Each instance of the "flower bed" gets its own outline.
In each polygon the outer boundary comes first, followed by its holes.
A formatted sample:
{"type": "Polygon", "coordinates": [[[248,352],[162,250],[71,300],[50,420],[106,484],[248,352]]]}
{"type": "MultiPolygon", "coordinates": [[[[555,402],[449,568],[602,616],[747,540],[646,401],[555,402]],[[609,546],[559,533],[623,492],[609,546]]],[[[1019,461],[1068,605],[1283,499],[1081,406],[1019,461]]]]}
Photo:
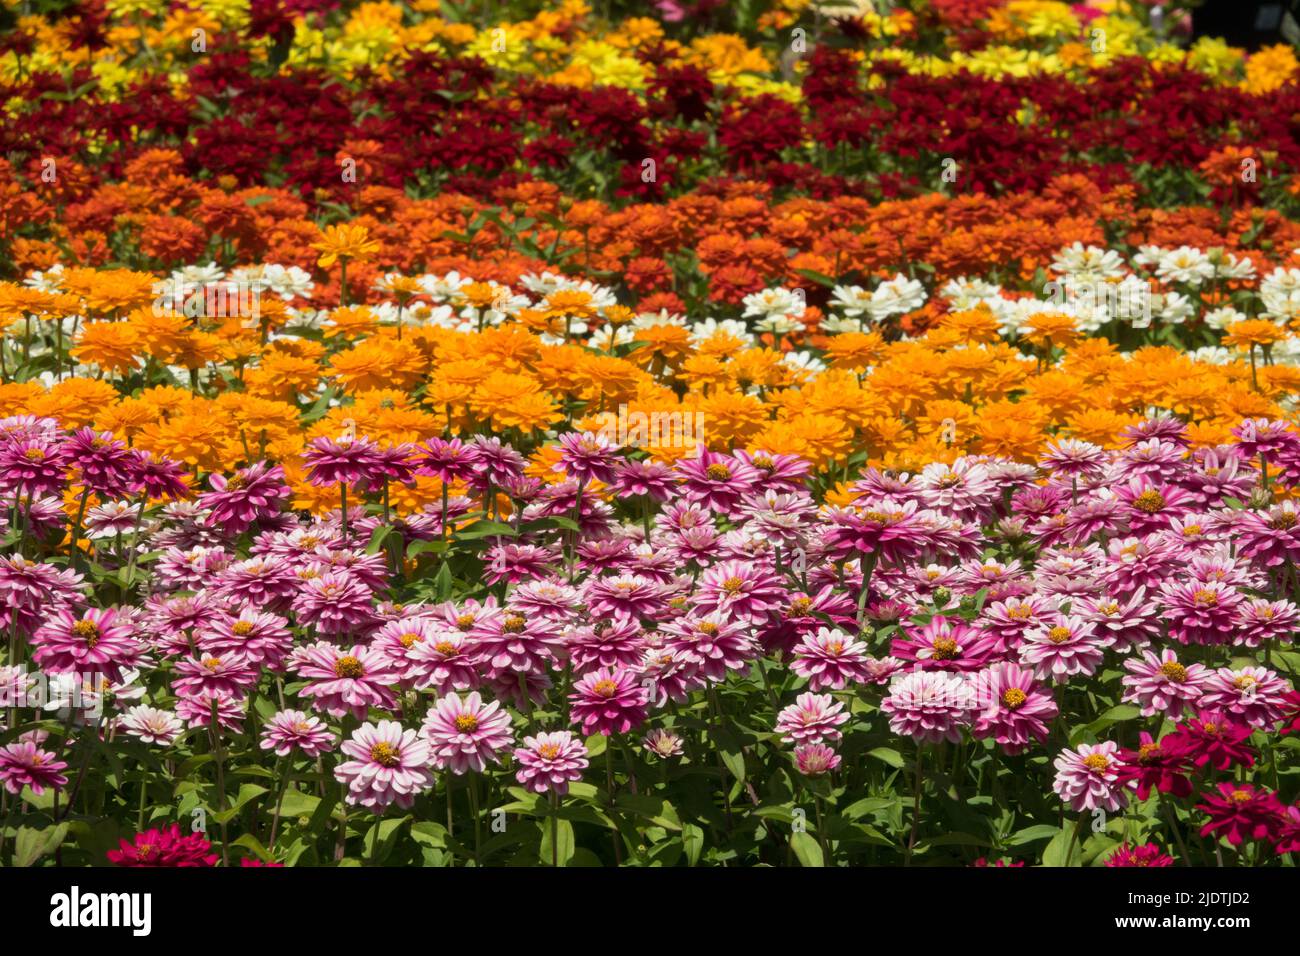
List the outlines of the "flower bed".
{"type": "Polygon", "coordinates": [[[579,4],[445,20],[435,4],[160,4],[132,1],[61,6],[8,24],[0,50],[7,113],[0,144],[0,624],[0,862],[135,865],[1289,865],[1300,831],[1292,752],[1300,718],[1297,674],[1300,295],[1296,58],[1282,46],[1248,54],[1207,40],[1176,47],[1144,8],[949,2],[849,15],[801,3],[659,5],[659,20],[579,4]]]}

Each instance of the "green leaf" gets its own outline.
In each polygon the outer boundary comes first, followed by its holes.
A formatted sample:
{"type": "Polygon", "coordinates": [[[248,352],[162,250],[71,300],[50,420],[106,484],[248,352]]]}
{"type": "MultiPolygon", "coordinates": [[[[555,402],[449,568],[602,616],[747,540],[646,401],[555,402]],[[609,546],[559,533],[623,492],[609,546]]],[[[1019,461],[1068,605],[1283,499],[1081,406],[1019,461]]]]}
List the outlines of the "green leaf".
{"type": "Polygon", "coordinates": [[[281,818],[294,818],[302,816],[310,816],[315,812],[321,801],[319,797],[302,793],[294,789],[290,789],[285,792],[281,807],[281,818]]]}
{"type": "Polygon", "coordinates": [[[837,283],[835,279],[822,273],[809,269],[796,269],[797,274],[827,288],[833,288],[837,283]]]}
{"type": "Polygon", "coordinates": [[[680,830],[682,826],[675,810],[669,802],[648,794],[639,794],[623,793],[618,796],[616,803],[618,807],[629,810],[656,825],[669,830],[680,830]]]}
{"type": "Polygon", "coordinates": [[[1097,719],[1086,725],[1076,728],[1070,736],[1071,746],[1076,746],[1091,737],[1097,736],[1102,730],[1116,723],[1135,719],[1140,716],[1140,710],[1137,706],[1128,704],[1119,704],[1108,709],[1097,719]]]}
{"type": "Polygon", "coordinates": [[[250,833],[243,835],[232,841],[232,845],[245,847],[251,851],[256,857],[264,862],[272,862],[276,859],[266,848],[256,836],[250,833]]]}
{"type": "Polygon", "coordinates": [[[539,851],[539,861],[548,865],[555,861],[560,866],[567,866],[573,858],[575,850],[574,834],[572,824],[567,820],[543,820],[538,824],[543,832],[539,851]],[[552,848],[552,835],[554,830],[554,852],[552,848]]]}
{"type": "Polygon", "coordinates": [[[697,865],[704,845],[704,831],[695,824],[687,823],[682,828],[682,842],[689,865],[693,866],[697,865]]]}
{"type": "Polygon", "coordinates": [[[867,755],[875,758],[894,768],[902,768],[904,765],[904,759],[899,751],[891,748],[883,747],[879,747],[867,752],[867,755]]]}
{"type": "Polygon", "coordinates": [[[1020,830],[1010,836],[1006,841],[1009,846],[1017,846],[1052,837],[1058,832],[1058,828],[1050,825],[1035,825],[1020,830]]]}
{"type": "Polygon", "coordinates": [[[420,822],[412,825],[411,832],[412,838],[420,844],[437,849],[447,847],[447,830],[442,824],[431,822],[420,822]]]}
{"type": "Polygon", "coordinates": [[[386,538],[396,530],[390,525],[382,525],[374,529],[369,539],[365,553],[368,555],[375,555],[380,551],[384,544],[386,538]]]}
{"type": "Polygon", "coordinates": [[[516,537],[519,533],[513,526],[505,523],[492,521],[479,521],[462,530],[455,531],[456,540],[472,540],[487,537],[497,537],[501,536],[516,537]]]}
{"type": "Polygon", "coordinates": [[[1043,865],[1049,867],[1057,867],[1076,866],[1081,864],[1082,848],[1078,840],[1074,839],[1074,828],[1070,827],[1060,828],[1044,851],[1043,858],[1043,865]]]}
{"type": "Polygon", "coordinates": [[[68,823],[60,824],[42,829],[23,827],[19,828],[15,842],[13,865],[19,867],[30,867],[43,856],[54,851],[61,845],[68,830],[68,823]]]}
{"type": "Polygon", "coordinates": [[[805,867],[821,867],[825,865],[821,847],[815,838],[805,831],[792,833],[790,841],[793,850],[801,865],[805,867]]]}

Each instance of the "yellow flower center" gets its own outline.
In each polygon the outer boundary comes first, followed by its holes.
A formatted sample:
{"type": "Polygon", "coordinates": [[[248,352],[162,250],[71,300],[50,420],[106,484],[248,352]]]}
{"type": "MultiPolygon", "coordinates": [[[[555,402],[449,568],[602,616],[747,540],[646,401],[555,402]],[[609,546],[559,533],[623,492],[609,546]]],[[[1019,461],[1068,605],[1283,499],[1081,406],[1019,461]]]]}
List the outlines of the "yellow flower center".
{"type": "Polygon", "coordinates": [[[1193,593],[1194,602],[1199,605],[1217,605],[1217,594],[1213,591],[1206,589],[1199,589],[1193,593]]]}
{"type": "Polygon", "coordinates": [[[730,595],[735,595],[741,592],[744,586],[744,581],[739,577],[732,576],[724,580],[722,584],[723,591],[730,595]]]}
{"type": "Polygon", "coordinates": [[[1012,687],[1005,690],[1001,696],[1001,700],[1005,706],[1013,710],[1017,709],[1023,705],[1027,700],[1027,696],[1022,689],[1012,687]]]}
{"type": "Polygon", "coordinates": [[[382,766],[388,768],[396,767],[400,762],[397,750],[390,744],[386,742],[380,742],[371,747],[370,754],[371,758],[382,766]]]}
{"type": "Polygon", "coordinates": [[[351,655],[347,655],[340,658],[335,662],[334,669],[337,676],[341,678],[346,678],[355,679],[364,676],[364,669],[361,662],[357,657],[351,655]]]}
{"type": "Polygon", "coordinates": [[[716,636],[719,631],[718,625],[714,623],[705,621],[698,624],[697,630],[702,634],[709,636],[716,636]]]}
{"type": "Polygon", "coordinates": [[[522,615],[514,614],[510,614],[505,617],[502,627],[503,631],[510,633],[521,633],[525,630],[526,620],[522,615]]]}
{"type": "Polygon", "coordinates": [[[732,477],[731,471],[725,464],[711,464],[706,470],[706,474],[709,479],[715,481],[726,481],[732,477]]]}
{"type": "Polygon", "coordinates": [[[807,615],[811,607],[812,602],[810,598],[801,597],[793,600],[790,605],[789,616],[794,617],[801,617],[807,615]]]}
{"type": "Polygon", "coordinates": [[[1269,527],[1274,530],[1288,530],[1295,526],[1297,522],[1297,514],[1288,510],[1284,510],[1271,518],[1268,522],[1269,527]]]}
{"type": "Polygon", "coordinates": [[[1093,753],[1083,759],[1083,764],[1090,770],[1096,772],[1101,772],[1107,769],[1110,765],[1110,761],[1105,755],[1098,753],[1093,753]]]}
{"type": "Polygon", "coordinates": [[[560,748],[557,744],[551,743],[547,743],[539,746],[537,750],[538,754],[545,759],[550,760],[554,760],[560,754],[560,748]]]}
{"type": "Polygon", "coordinates": [[[1187,676],[1187,671],[1185,666],[1175,661],[1169,661],[1161,665],[1160,669],[1160,673],[1169,680],[1174,682],[1181,683],[1185,681],[1187,676]]]}
{"type": "Polygon", "coordinates": [[[473,714],[466,713],[460,715],[455,718],[455,724],[458,730],[464,733],[472,733],[479,727],[479,719],[473,714]]]}
{"type": "Polygon", "coordinates": [[[210,657],[203,660],[203,666],[210,670],[217,670],[221,665],[221,659],[216,657],[210,657]]]}
{"type": "Polygon", "coordinates": [[[600,697],[611,698],[617,693],[617,684],[613,681],[606,678],[595,683],[592,687],[593,693],[600,697]]]}
{"type": "Polygon", "coordinates": [[[1058,625],[1050,629],[1047,634],[1048,640],[1055,644],[1062,644],[1071,638],[1072,633],[1068,627],[1058,625]]]}
{"type": "Polygon", "coordinates": [[[93,620],[87,619],[83,619],[73,624],[71,630],[74,635],[84,640],[88,648],[94,648],[98,642],[100,637],[100,631],[97,625],[93,620]]]}
{"type": "Polygon", "coordinates": [[[458,617],[456,621],[457,628],[462,631],[467,631],[471,629],[476,622],[475,616],[470,614],[466,614],[458,617]]]}
{"type": "Polygon", "coordinates": [[[1133,506],[1144,513],[1153,514],[1158,512],[1166,506],[1166,500],[1156,489],[1148,489],[1136,497],[1133,501],[1133,506]]]}
{"type": "Polygon", "coordinates": [[[435,644],[434,648],[439,654],[446,655],[450,655],[456,653],[456,646],[450,641],[443,640],[435,644]]]}
{"type": "Polygon", "coordinates": [[[233,635],[241,637],[246,637],[250,635],[254,632],[254,626],[251,621],[241,620],[234,623],[232,627],[232,631],[233,635]]]}
{"type": "Polygon", "coordinates": [[[947,637],[935,638],[932,644],[933,651],[932,658],[936,660],[948,660],[958,657],[958,645],[956,641],[947,637]]]}
{"type": "Polygon", "coordinates": [[[415,643],[423,641],[423,637],[415,632],[408,632],[403,634],[399,638],[399,642],[404,647],[409,649],[415,643]]]}
{"type": "Polygon", "coordinates": [[[26,450],[24,456],[27,460],[35,462],[44,460],[45,454],[43,450],[39,448],[34,447],[26,450]]]}
{"type": "Polygon", "coordinates": [[[1234,685],[1238,688],[1244,690],[1248,690],[1252,688],[1257,684],[1257,680],[1253,677],[1249,675],[1240,675],[1234,679],[1234,685]]]}

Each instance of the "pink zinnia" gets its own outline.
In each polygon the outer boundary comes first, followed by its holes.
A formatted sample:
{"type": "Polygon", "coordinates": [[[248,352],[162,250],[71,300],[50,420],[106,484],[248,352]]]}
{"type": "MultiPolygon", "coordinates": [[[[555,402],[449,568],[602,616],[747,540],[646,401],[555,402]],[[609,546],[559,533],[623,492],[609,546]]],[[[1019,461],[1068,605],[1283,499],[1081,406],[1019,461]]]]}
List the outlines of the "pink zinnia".
{"type": "Polygon", "coordinates": [[[695,603],[698,610],[704,613],[715,611],[726,613],[734,618],[760,624],[784,604],[785,591],[779,578],[770,570],[754,563],[734,560],[722,562],[706,570],[701,577],[695,597],[695,603]]]}
{"type": "Polygon", "coordinates": [[[1280,565],[1289,560],[1293,562],[1300,560],[1300,510],[1294,500],[1288,499],[1264,511],[1247,510],[1234,513],[1237,519],[1234,529],[1239,540],[1241,554],[1271,568],[1280,565]]]}
{"type": "Polygon", "coordinates": [[[228,479],[219,474],[214,474],[208,479],[212,490],[199,495],[198,504],[209,511],[206,521],[207,526],[221,528],[232,536],[240,534],[257,521],[276,517],[293,494],[286,482],[283,468],[259,462],[251,466],[238,470],[228,479]]]}
{"type": "Polygon", "coordinates": [[[1149,717],[1160,713],[1176,719],[1185,707],[1199,700],[1213,677],[1203,665],[1197,663],[1181,664],[1173,650],[1166,649],[1158,656],[1151,650],[1142,652],[1141,658],[1131,657],[1123,663],[1129,673],[1121,681],[1127,689],[1123,697],[1124,702],[1139,704],[1142,715],[1149,717]]]}
{"type": "Polygon", "coordinates": [[[226,613],[199,633],[197,640],[202,649],[219,656],[237,652],[249,661],[253,666],[279,670],[283,659],[293,648],[293,638],[283,617],[275,614],[262,612],[254,608],[245,607],[236,616],[226,613]]]}
{"type": "Polygon", "coordinates": [[[295,748],[308,757],[314,758],[325,752],[333,750],[335,743],[334,735],[319,718],[299,710],[280,710],[270,718],[262,728],[260,747],[265,750],[272,750],[280,757],[288,756],[295,748]]]}
{"type": "Polygon", "coordinates": [[[758,655],[760,650],[752,636],[752,627],[746,620],[732,620],[721,610],[700,617],[693,614],[665,624],[662,628],[666,648],[680,653],[698,668],[705,677],[715,681],[723,681],[728,670],[743,671],[758,655]]]}
{"type": "Polygon", "coordinates": [[[301,589],[293,601],[293,609],[300,625],[307,625],[324,636],[365,635],[376,622],[372,601],[372,591],[361,580],[346,572],[330,572],[325,574],[309,576],[301,585],[301,589]]]}
{"type": "Polygon", "coordinates": [[[972,728],[974,738],[993,737],[1008,754],[1018,754],[1032,738],[1041,743],[1047,739],[1049,733],[1047,723],[1056,717],[1058,708],[1052,696],[1037,687],[1033,672],[1010,661],[995,665],[976,676],[977,689],[976,702],[981,708],[977,713],[972,728]]]}
{"type": "Polygon", "coordinates": [[[1047,444],[1045,452],[1039,459],[1039,466],[1065,478],[1089,478],[1100,474],[1106,463],[1106,451],[1099,446],[1085,441],[1067,438],[1052,441],[1047,444]]]}
{"type": "Polygon", "coordinates": [[[309,442],[308,449],[303,458],[307,471],[308,481],[317,486],[324,486],[342,483],[351,485],[361,481],[376,481],[382,479],[381,460],[373,442],[365,437],[335,441],[327,437],[320,437],[309,442]]]}
{"type": "Polygon", "coordinates": [[[978,705],[973,689],[962,677],[942,671],[914,670],[898,677],[891,683],[888,694],[881,704],[880,710],[889,715],[890,728],[894,733],[914,738],[918,742],[938,742],[945,739],[955,743],[961,741],[961,729],[969,724],[978,705]]]}
{"type": "Polygon", "coordinates": [[[310,683],[299,692],[303,696],[315,698],[314,707],[336,717],[350,712],[358,719],[365,719],[369,707],[390,710],[396,708],[396,699],[391,688],[401,678],[388,659],[377,649],[358,645],[348,649],[325,642],[297,649],[291,659],[293,669],[310,683]]]}
{"type": "Polygon", "coordinates": [[[1180,737],[1173,733],[1158,742],[1148,731],[1142,731],[1139,736],[1139,747],[1136,751],[1121,750],[1120,779],[1127,784],[1132,784],[1140,800],[1147,800],[1153,787],[1162,793],[1171,793],[1178,798],[1188,796],[1192,791],[1191,782],[1187,775],[1190,764],[1189,756],[1180,737]]]}
{"type": "Polygon", "coordinates": [[[889,563],[900,563],[919,554],[923,548],[927,530],[917,514],[917,503],[914,499],[901,504],[887,499],[869,499],[861,507],[832,509],[825,515],[830,525],[825,535],[826,546],[839,558],[850,558],[865,555],[877,555],[879,559],[889,563]]]}
{"type": "Polygon", "coordinates": [[[906,636],[893,638],[890,655],[904,661],[914,661],[923,669],[958,671],[972,671],[982,668],[1001,655],[1002,640],[997,634],[979,630],[958,619],[952,619],[936,614],[922,628],[906,627],[902,630],[906,636]]]}
{"type": "Polygon", "coordinates": [[[1095,634],[1095,625],[1075,615],[1064,615],[1050,626],[1043,626],[1027,633],[1019,651],[1022,662],[1032,666],[1040,678],[1051,679],[1057,683],[1064,683],[1073,675],[1091,676],[1098,669],[1104,657],[1103,646],[1095,634]]]}
{"type": "Polygon", "coordinates": [[[1219,668],[1210,678],[1200,702],[1202,706],[1225,711],[1245,723],[1259,728],[1266,727],[1282,718],[1286,710],[1286,695],[1291,689],[1289,683],[1269,669],[1258,666],[1248,666],[1236,671],[1229,667],[1219,668]]]}
{"type": "Polygon", "coordinates": [[[1123,601],[1107,596],[1096,598],[1081,598],[1073,608],[1081,619],[1094,624],[1099,642],[1105,647],[1119,649],[1144,647],[1159,633],[1158,614],[1157,608],[1146,599],[1146,589],[1140,587],[1123,601]]]}
{"type": "Polygon", "coordinates": [[[701,445],[697,457],[680,459],[675,466],[682,480],[681,495],[686,500],[725,514],[731,514],[746,496],[758,488],[761,476],[758,470],[748,463],[728,455],[713,452],[701,445]]]}
{"type": "Polygon", "coordinates": [[[807,692],[796,697],[796,703],[786,707],[778,714],[775,729],[788,742],[798,744],[837,741],[842,737],[840,726],[849,720],[849,715],[844,709],[844,705],[829,695],[820,695],[807,692]]]}
{"type": "MultiPolygon", "coordinates": [[[[413,682],[416,689],[432,689],[440,694],[473,689],[479,685],[479,674],[474,662],[473,647],[470,641],[460,633],[453,630],[435,627],[433,633],[411,645],[406,655],[405,678],[413,682]]],[[[398,640],[404,642],[410,634],[419,632],[404,629],[398,640]]]]}
{"type": "Polygon", "coordinates": [[[336,766],[334,777],[348,786],[347,802],[364,806],[380,813],[393,802],[403,809],[411,808],[417,794],[433,785],[433,774],[429,769],[430,747],[415,730],[404,729],[398,721],[382,720],[377,725],[366,721],[341,746],[341,753],[353,758],[336,766]]]}
{"type": "Polygon", "coordinates": [[[425,717],[421,732],[430,745],[433,764],[440,769],[448,769],[460,776],[468,771],[483,772],[487,762],[499,761],[498,753],[512,743],[511,718],[497,700],[486,704],[478,692],[471,692],[463,700],[454,692],[438,700],[425,717]]]}
{"type": "Polygon", "coordinates": [[[580,722],[584,734],[598,732],[607,736],[616,733],[624,733],[645,721],[648,703],[646,689],[639,684],[635,672],[628,668],[599,668],[586,675],[574,685],[574,691],[570,696],[570,722],[580,722]]]}
{"type": "Polygon", "coordinates": [[[1170,581],[1161,588],[1160,597],[1164,604],[1164,618],[1169,624],[1169,636],[1184,644],[1194,643],[1211,645],[1231,642],[1236,629],[1238,607],[1242,602],[1242,596],[1233,586],[1216,581],[1206,582],[1190,581],[1178,582],[1170,581]]]}
{"type": "Polygon", "coordinates": [[[67,778],[59,772],[67,768],[66,762],[59,761],[53,753],[42,749],[30,740],[20,740],[0,748],[0,780],[9,793],[19,795],[25,786],[30,786],[33,794],[40,797],[47,788],[58,790],[67,784],[67,778]]]}
{"type": "Polygon", "coordinates": [[[815,634],[807,634],[796,648],[790,667],[793,672],[808,680],[810,690],[819,691],[826,688],[841,689],[849,683],[869,683],[872,675],[868,666],[870,659],[865,644],[839,630],[823,627],[815,634]]]}
{"type": "Polygon", "coordinates": [[[502,613],[487,616],[478,621],[471,632],[476,660],[486,669],[490,678],[498,676],[544,672],[562,656],[564,643],[560,627],[555,620],[542,617],[531,618],[509,607],[502,613]]]}
{"type": "Polygon", "coordinates": [[[177,662],[175,669],[178,677],[171,685],[174,692],[179,696],[192,696],[207,693],[224,693],[238,699],[244,697],[246,690],[257,682],[260,672],[257,666],[249,662],[245,656],[237,652],[231,652],[218,656],[207,654],[194,658],[187,658],[177,662]]]}
{"type": "Polygon", "coordinates": [[[602,433],[589,431],[581,433],[571,432],[561,436],[559,442],[559,460],[552,469],[584,484],[595,479],[608,484],[614,478],[615,466],[619,459],[616,446],[602,433]]]}
{"type": "Polygon", "coordinates": [[[570,731],[556,731],[525,737],[523,746],[515,749],[514,756],[519,765],[515,778],[528,789],[538,793],[552,791],[561,796],[567,794],[570,782],[581,779],[583,771],[588,765],[587,750],[583,742],[575,738],[570,731]]]}
{"type": "Polygon", "coordinates": [[[1119,773],[1118,743],[1104,742],[1099,744],[1081,744],[1074,750],[1063,750],[1054,762],[1057,772],[1053,786],[1054,791],[1076,812],[1101,808],[1109,812],[1115,812],[1127,805],[1127,797],[1119,773]]]}
{"type": "Polygon", "coordinates": [[[831,746],[818,742],[801,744],[794,749],[794,758],[796,767],[801,774],[808,777],[818,777],[834,771],[840,766],[842,759],[831,746]]]}
{"type": "Polygon", "coordinates": [[[134,628],[116,610],[91,608],[79,615],[65,609],[57,611],[49,622],[37,630],[32,639],[34,661],[49,672],[103,673],[115,680],[120,678],[121,670],[138,660],[143,649],[133,638],[134,628]]]}
{"type": "Polygon", "coordinates": [[[661,610],[671,591],[668,587],[652,579],[632,574],[624,574],[617,577],[590,578],[584,593],[590,614],[600,617],[610,616],[629,619],[652,618],[661,610]]]}

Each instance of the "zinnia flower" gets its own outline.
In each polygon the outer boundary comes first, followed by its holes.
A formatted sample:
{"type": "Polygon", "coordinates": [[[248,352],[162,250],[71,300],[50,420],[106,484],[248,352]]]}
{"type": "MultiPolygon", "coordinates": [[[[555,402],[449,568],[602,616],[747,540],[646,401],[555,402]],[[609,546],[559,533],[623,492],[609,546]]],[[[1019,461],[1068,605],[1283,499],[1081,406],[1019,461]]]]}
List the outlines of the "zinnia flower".
{"type": "Polygon", "coordinates": [[[577,682],[570,697],[570,721],[581,723],[583,734],[598,732],[607,736],[614,733],[624,733],[645,721],[648,701],[645,688],[638,683],[635,672],[628,668],[608,668],[602,667],[590,672],[577,682]]]}
{"type": "Polygon", "coordinates": [[[1054,762],[1057,772],[1053,786],[1054,791],[1076,812],[1101,808],[1109,812],[1115,812],[1127,805],[1127,797],[1119,773],[1118,744],[1110,741],[1094,745],[1081,743],[1076,749],[1062,751],[1054,762]]]}
{"type": "Polygon", "coordinates": [[[348,787],[347,802],[367,807],[379,813],[393,803],[404,809],[412,807],[416,794],[433,786],[433,773],[427,768],[430,761],[430,746],[416,731],[404,728],[396,720],[382,720],[377,724],[365,722],[340,747],[342,753],[352,758],[335,767],[335,777],[348,787]]]}
{"type": "Polygon", "coordinates": [[[30,740],[20,740],[0,748],[0,779],[8,793],[20,795],[24,786],[30,786],[33,794],[40,797],[48,787],[57,790],[66,785],[67,779],[60,771],[67,769],[66,762],[58,760],[54,754],[42,749],[30,740]]]}
{"type": "Polygon", "coordinates": [[[552,791],[562,796],[567,794],[570,782],[581,779],[583,770],[588,766],[587,750],[585,744],[568,731],[557,731],[525,737],[523,746],[515,749],[514,756],[519,765],[515,778],[529,790],[540,793],[552,791]]]}
{"type": "Polygon", "coordinates": [[[961,741],[961,729],[969,724],[977,704],[972,688],[962,677],[941,671],[917,670],[896,677],[890,685],[888,694],[880,705],[881,711],[889,715],[890,729],[897,734],[911,737],[919,742],[961,741]]]}
{"type": "Polygon", "coordinates": [[[107,852],[107,859],[118,867],[209,867],[217,865],[218,855],[210,852],[212,844],[200,833],[192,833],[182,836],[179,825],[174,824],[164,829],[152,829],[136,834],[129,843],[125,838],[119,841],[120,849],[107,852]]]}
{"type": "Polygon", "coordinates": [[[1218,784],[1218,795],[1206,795],[1196,808],[1205,812],[1209,820],[1201,827],[1200,836],[1223,835],[1234,848],[1247,840],[1260,840],[1275,841],[1281,830],[1283,806],[1274,793],[1256,788],[1252,785],[1226,782],[1218,784]]]}
{"type": "Polygon", "coordinates": [[[454,692],[439,699],[425,717],[421,730],[429,745],[434,766],[461,775],[470,770],[483,773],[487,762],[498,762],[498,752],[512,744],[511,717],[496,700],[486,704],[478,692],[470,692],[463,700],[454,692]]]}

